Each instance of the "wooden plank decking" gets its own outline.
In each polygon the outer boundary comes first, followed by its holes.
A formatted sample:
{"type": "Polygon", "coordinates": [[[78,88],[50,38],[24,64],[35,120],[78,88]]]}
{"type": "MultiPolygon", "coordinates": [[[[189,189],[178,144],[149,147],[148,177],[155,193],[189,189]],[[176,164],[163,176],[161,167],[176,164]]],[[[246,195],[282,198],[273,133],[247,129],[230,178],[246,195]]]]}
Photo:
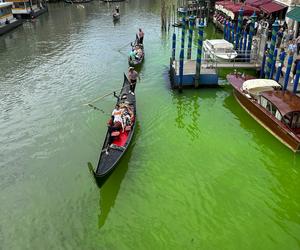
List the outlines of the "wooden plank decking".
{"type": "MultiPolygon", "coordinates": [[[[243,62],[223,62],[219,63],[209,62],[203,62],[201,65],[201,73],[207,73],[207,74],[211,73],[215,73],[215,69],[222,68],[231,68],[235,69],[239,68],[256,69],[260,69],[260,64],[243,62]]],[[[196,61],[194,60],[187,60],[185,61],[184,62],[184,70],[183,75],[188,75],[195,74],[196,65],[196,61]]],[[[175,61],[175,64],[176,74],[179,74],[179,61],[175,61]]]]}

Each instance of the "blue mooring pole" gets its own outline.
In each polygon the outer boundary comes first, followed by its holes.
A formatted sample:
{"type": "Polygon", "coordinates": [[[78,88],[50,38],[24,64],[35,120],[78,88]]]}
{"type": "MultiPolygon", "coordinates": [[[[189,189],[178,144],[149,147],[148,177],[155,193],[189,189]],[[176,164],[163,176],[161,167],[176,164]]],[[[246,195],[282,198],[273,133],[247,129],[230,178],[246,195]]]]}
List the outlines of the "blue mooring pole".
{"type": "Polygon", "coordinates": [[[268,45],[266,44],[264,49],[264,53],[263,55],[261,68],[260,73],[260,78],[264,78],[264,74],[265,74],[264,72],[266,60],[266,56],[268,48],[268,45]]]}
{"type": "Polygon", "coordinates": [[[247,50],[246,52],[247,42],[248,35],[245,29],[244,32],[244,36],[243,40],[244,38],[243,45],[243,52],[245,55],[245,60],[247,57],[247,52],[246,54],[247,50]]]}
{"type": "Polygon", "coordinates": [[[275,67],[278,51],[277,47],[274,52],[274,54],[273,59],[274,57],[271,69],[270,76],[270,77],[268,78],[273,79],[274,71],[275,71],[275,67]]]}
{"type": "Polygon", "coordinates": [[[174,61],[175,60],[176,48],[176,35],[177,34],[173,33],[172,40],[172,60],[174,61]]]}
{"type": "Polygon", "coordinates": [[[183,83],[183,76],[184,60],[184,51],[185,50],[181,49],[179,59],[179,90],[181,91],[183,83]]]}
{"type": "Polygon", "coordinates": [[[227,41],[231,42],[232,40],[232,22],[229,22],[229,40],[227,41]]]}
{"type": "Polygon", "coordinates": [[[234,43],[235,39],[235,23],[232,23],[232,29],[231,40],[232,38],[231,42],[234,43]]]}
{"type": "Polygon", "coordinates": [[[254,31],[254,27],[257,17],[255,11],[251,17],[251,20],[249,34],[248,40],[247,53],[247,58],[250,59],[251,50],[252,46],[254,31]]]}
{"type": "Polygon", "coordinates": [[[242,27],[243,18],[243,14],[244,10],[241,8],[239,11],[238,20],[238,24],[236,32],[236,36],[235,40],[236,38],[235,49],[238,50],[239,48],[240,34],[242,27]]]}
{"type": "Polygon", "coordinates": [[[197,55],[196,64],[195,81],[195,87],[197,88],[199,86],[200,82],[200,74],[201,66],[202,48],[203,43],[204,29],[204,25],[202,21],[198,27],[198,42],[197,55]]]}
{"type": "Polygon", "coordinates": [[[230,41],[230,23],[228,20],[227,25],[226,38],[227,41],[230,41]]]}
{"type": "Polygon", "coordinates": [[[293,55],[290,55],[288,59],[288,63],[286,69],[286,73],[284,79],[284,86],[283,90],[285,91],[287,88],[289,80],[291,69],[293,61],[293,55]]]}
{"type": "Polygon", "coordinates": [[[224,21],[224,25],[223,34],[225,36],[223,36],[226,41],[227,33],[227,20],[224,21]]]}
{"type": "Polygon", "coordinates": [[[181,49],[185,50],[184,49],[185,45],[185,41],[186,25],[186,12],[183,12],[182,23],[182,29],[181,44],[181,49]]]}
{"type": "Polygon", "coordinates": [[[272,35],[270,48],[269,52],[269,56],[267,62],[267,66],[266,71],[265,78],[269,78],[271,77],[270,73],[274,58],[274,53],[276,41],[277,35],[279,28],[279,26],[278,19],[276,19],[272,26],[272,35]]]}
{"type": "Polygon", "coordinates": [[[189,21],[189,30],[188,43],[187,58],[187,59],[191,59],[192,42],[193,35],[193,31],[195,22],[195,18],[194,16],[190,16],[189,21]]]}
{"type": "Polygon", "coordinates": [[[296,75],[294,81],[293,93],[295,94],[297,93],[298,83],[299,85],[300,71],[300,62],[299,60],[296,66],[296,75]]]}
{"type": "Polygon", "coordinates": [[[186,12],[183,12],[182,23],[182,31],[181,44],[181,48],[179,62],[179,90],[181,93],[182,89],[183,81],[183,77],[184,59],[184,50],[185,42],[186,24],[186,12]]]}
{"type": "Polygon", "coordinates": [[[283,65],[286,54],[284,51],[282,53],[281,51],[280,58],[280,63],[278,68],[277,69],[275,80],[277,82],[279,82],[280,77],[282,70],[283,65]]]}

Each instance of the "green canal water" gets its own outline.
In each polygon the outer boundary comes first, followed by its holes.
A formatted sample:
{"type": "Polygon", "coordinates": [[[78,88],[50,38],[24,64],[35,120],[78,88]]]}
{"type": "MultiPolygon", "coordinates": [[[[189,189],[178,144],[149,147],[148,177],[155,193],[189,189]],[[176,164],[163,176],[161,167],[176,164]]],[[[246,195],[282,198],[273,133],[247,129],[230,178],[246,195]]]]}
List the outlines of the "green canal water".
{"type": "MultiPolygon", "coordinates": [[[[219,73],[224,87],[212,89],[186,90],[181,94],[171,90],[166,77],[171,45],[170,34],[160,34],[160,1],[140,0],[120,3],[121,21],[114,25],[111,16],[113,6],[94,1],[82,8],[75,5],[51,4],[48,13],[0,38],[0,249],[206,249],[300,249],[300,156],[293,153],[262,128],[238,105],[232,94],[232,89],[225,81],[226,71],[219,73]],[[116,170],[101,189],[97,187],[87,167],[88,162],[96,166],[104,137],[108,116],[82,105],[88,101],[120,87],[127,64],[128,43],[133,40],[138,27],[144,27],[146,56],[137,88],[137,129],[132,144],[116,170]]],[[[109,114],[115,101],[110,95],[95,104],[109,114]]],[[[221,36],[210,25],[206,30],[207,37],[221,36]]]]}

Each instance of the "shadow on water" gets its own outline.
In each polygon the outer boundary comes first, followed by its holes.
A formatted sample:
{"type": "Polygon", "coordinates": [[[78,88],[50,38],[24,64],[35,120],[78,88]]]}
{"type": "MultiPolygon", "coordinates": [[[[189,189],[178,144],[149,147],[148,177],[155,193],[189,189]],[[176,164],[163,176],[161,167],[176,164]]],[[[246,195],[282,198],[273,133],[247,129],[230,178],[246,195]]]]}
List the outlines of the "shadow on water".
{"type": "MultiPolygon", "coordinates": [[[[105,182],[100,183],[95,180],[95,181],[98,186],[100,190],[100,198],[99,202],[100,206],[100,213],[98,219],[99,229],[104,225],[107,218],[111,209],[114,205],[116,199],[123,179],[125,177],[132,154],[132,152],[136,142],[136,138],[139,136],[140,130],[139,124],[137,121],[135,133],[133,137],[130,145],[126,152],[114,170],[104,181],[105,182]]],[[[91,166],[89,162],[89,170],[91,166]]]]}

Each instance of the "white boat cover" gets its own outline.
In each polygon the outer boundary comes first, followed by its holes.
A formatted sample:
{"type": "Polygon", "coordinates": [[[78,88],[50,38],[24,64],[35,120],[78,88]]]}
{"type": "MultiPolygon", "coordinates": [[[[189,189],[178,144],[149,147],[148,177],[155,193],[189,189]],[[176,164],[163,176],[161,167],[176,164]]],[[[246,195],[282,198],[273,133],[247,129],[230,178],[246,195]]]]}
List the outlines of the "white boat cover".
{"type": "Polygon", "coordinates": [[[274,88],[278,88],[282,86],[275,81],[276,80],[266,79],[250,79],[252,80],[248,80],[243,83],[242,90],[253,94],[257,94],[260,92],[264,91],[273,90],[274,88]]]}
{"type": "Polygon", "coordinates": [[[233,44],[229,42],[224,39],[213,39],[211,40],[206,40],[207,44],[208,42],[211,47],[212,45],[214,49],[233,49],[233,44]]]}
{"type": "Polygon", "coordinates": [[[3,8],[8,6],[12,6],[14,4],[11,2],[4,2],[6,3],[2,2],[1,1],[1,0],[0,1],[0,8],[3,8]]]}

